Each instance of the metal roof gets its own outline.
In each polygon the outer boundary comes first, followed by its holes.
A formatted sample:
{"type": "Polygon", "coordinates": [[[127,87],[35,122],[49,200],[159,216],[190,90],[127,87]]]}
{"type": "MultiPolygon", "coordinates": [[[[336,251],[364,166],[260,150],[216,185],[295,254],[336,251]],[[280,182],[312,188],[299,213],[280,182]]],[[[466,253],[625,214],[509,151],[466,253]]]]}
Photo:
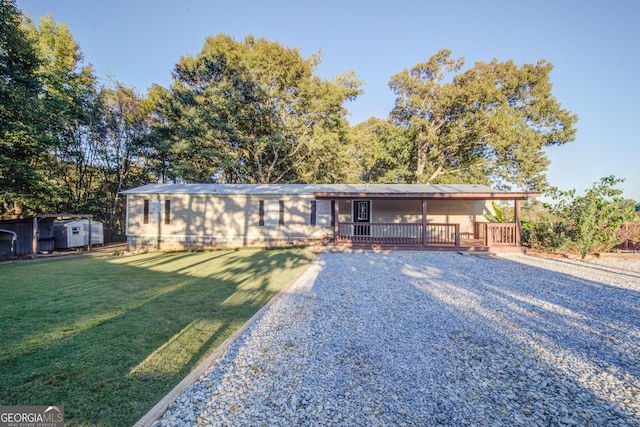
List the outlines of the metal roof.
{"type": "Polygon", "coordinates": [[[149,184],[124,191],[123,194],[208,194],[231,195],[313,195],[324,198],[373,196],[402,197],[412,196],[421,197],[457,197],[522,198],[539,196],[539,193],[505,192],[496,190],[488,186],[469,184],[439,184],[435,185],[423,184],[149,184]]]}

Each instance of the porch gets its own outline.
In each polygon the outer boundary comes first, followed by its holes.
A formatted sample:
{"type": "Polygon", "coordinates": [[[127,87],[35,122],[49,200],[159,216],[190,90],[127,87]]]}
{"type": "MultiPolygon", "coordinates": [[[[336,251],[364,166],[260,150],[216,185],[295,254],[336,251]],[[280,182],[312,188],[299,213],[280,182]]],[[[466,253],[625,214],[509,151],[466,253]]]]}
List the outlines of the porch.
{"type": "Polygon", "coordinates": [[[335,248],[340,248],[393,250],[424,250],[496,252],[524,252],[520,240],[520,215],[521,201],[540,194],[516,192],[502,192],[476,185],[446,186],[399,185],[395,186],[373,185],[359,191],[325,192],[314,193],[316,200],[331,201],[331,215],[335,248]],[[484,214],[492,211],[491,202],[496,200],[511,201],[513,205],[513,223],[491,223],[486,221],[484,214]]]}
{"type": "Polygon", "coordinates": [[[334,242],[336,248],[342,249],[417,250],[458,251],[469,252],[524,252],[524,248],[520,247],[520,231],[516,223],[498,223],[476,222],[474,228],[474,232],[460,231],[460,224],[428,223],[424,225],[420,223],[376,223],[344,222],[339,224],[338,229],[334,242]]]}

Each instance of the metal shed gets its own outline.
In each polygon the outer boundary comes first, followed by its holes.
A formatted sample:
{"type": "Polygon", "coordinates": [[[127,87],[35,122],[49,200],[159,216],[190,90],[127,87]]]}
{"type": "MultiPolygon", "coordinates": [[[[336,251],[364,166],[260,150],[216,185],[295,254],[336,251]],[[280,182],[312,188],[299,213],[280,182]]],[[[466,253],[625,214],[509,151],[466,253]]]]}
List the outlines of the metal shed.
{"type": "Polygon", "coordinates": [[[0,228],[15,233],[16,239],[14,242],[12,233],[0,233],[0,259],[9,259],[12,257],[19,257],[33,253],[34,231],[34,223],[37,224],[37,242],[38,252],[50,252],[54,250],[54,233],[53,226],[54,218],[40,218],[29,217],[25,218],[0,220],[0,228]]]}

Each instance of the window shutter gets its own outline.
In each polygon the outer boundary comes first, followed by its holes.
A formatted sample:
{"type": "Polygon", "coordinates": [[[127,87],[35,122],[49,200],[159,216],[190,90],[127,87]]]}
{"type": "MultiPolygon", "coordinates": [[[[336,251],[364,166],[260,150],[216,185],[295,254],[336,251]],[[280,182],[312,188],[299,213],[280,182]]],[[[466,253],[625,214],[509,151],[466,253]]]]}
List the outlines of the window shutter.
{"type": "Polygon", "coordinates": [[[259,226],[264,226],[264,218],[265,214],[264,205],[264,200],[260,200],[259,203],[259,226]]]}
{"type": "Polygon", "coordinates": [[[164,224],[170,224],[171,215],[170,214],[171,209],[170,208],[171,201],[169,200],[165,200],[164,205],[164,224]]]}
{"type": "Polygon", "coordinates": [[[316,221],[317,221],[316,217],[317,213],[317,204],[315,200],[314,200],[310,202],[311,206],[310,223],[312,225],[316,225],[316,221]]]}
{"type": "Polygon", "coordinates": [[[150,205],[150,201],[149,199],[145,199],[144,201],[143,216],[143,223],[145,224],[149,224],[149,217],[150,205]]]}
{"type": "Polygon", "coordinates": [[[285,201],[281,200],[279,202],[279,225],[284,225],[284,202],[285,201]]]}

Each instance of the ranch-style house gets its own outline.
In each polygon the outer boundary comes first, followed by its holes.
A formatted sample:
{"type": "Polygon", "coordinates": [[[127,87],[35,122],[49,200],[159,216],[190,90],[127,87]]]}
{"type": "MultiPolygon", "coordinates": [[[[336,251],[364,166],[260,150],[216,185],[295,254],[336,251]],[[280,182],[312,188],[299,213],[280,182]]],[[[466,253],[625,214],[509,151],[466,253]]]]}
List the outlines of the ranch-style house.
{"type": "Polygon", "coordinates": [[[306,245],[331,242],[337,248],[490,251],[520,251],[520,202],[531,197],[538,197],[540,193],[499,191],[482,185],[360,184],[149,184],[122,192],[126,197],[126,234],[129,248],[200,249],[227,247],[306,245]],[[492,201],[513,201],[515,221],[511,223],[490,223],[483,214],[492,211],[492,201]]]}

